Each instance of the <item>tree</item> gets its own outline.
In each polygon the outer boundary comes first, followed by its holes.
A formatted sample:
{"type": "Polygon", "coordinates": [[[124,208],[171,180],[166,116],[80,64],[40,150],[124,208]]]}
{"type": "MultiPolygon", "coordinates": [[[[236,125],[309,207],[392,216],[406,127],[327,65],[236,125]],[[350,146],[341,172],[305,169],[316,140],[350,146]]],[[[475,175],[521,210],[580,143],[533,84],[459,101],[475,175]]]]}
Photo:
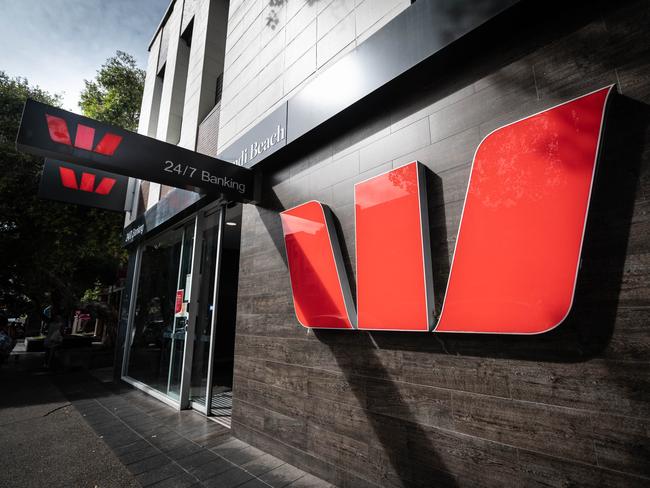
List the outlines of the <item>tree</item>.
{"type": "Polygon", "coordinates": [[[128,130],[136,130],[138,123],[145,76],[145,71],[137,67],[135,59],[130,55],[121,51],[117,51],[115,56],[108,58],[97,73],[96,79],[89,81],[84,79],[85,87],[81,94],[79,105],[85,115],[96,120],[116,125],[128,130]]]}
{"type": "Polygon", "coordinates": [[[60,97],[50,95],[36,87],[30,87],[25,79],[17,78],[11,79],[4,72],[0,72],[0,159],[2,166],[0,177],[0,251],[4,264],[0,268],[0,303],[14,313],[24,312],[29,302],[36,304],[43,302],[45,290],[44,284],[35,279],[34,269],[30,264],[30,258],[37,253],[37,246],[33,238],[33,229],[30,229],[30,220],[40,209],[40,203],[35,198],[41,163],[34,158],[15,151],[14,141],[18,128],[24,102],[29,97],[46,103],[59,105],[60,97]]]}
{"type": "Polygon", "coordinates": [[[0,177],[0,251],[4,264],[0,269],[0,303],[12,314],[38,310],[47,303],[49,294],[55,291],[60,294],[68,307],[73,306],[85,289],[92,287],[96,280],[113,283],[123,255],[119,240],[122,216],[87,208],[41,200],[36,196],[42,167],[42,160],[16,151],[14,143],[24,103],[27,98],[33,98],[48,104],[59,104],[61,98],[49,94],[38,88],[30,86],[26,79],[9,77],[0,71],[0,159],[2,166],[0,177]]]}
{"type": "MultiPolygon", "coordinates": [[[[24,78],[11,78],[0,71],[0,195],[0,254],[3,264],[0,268],[0,308],[5,308],[12,314],[40,311],[48,303],[51,293],[55,292],[63,297],[63,304],[69,310],[77,305],[87,290],[95,288],[98,284],[107,285],[115,283],[118,271],[125,261],[125,253],[121,246],[122,215],[101,210],[38,199],[37,193],[43,160],[15,150],[15,141],[25,100],[31,98],[53,105],[60,105],[60,98],[29,84],[24,78]]],[[[136,67],[133,58],[125,53],[119,52],[103,65],[94,81],[87,81],[80,105],[85,115],[128,129],[134,129],[137,125],[145,72],[136,67]]]]}

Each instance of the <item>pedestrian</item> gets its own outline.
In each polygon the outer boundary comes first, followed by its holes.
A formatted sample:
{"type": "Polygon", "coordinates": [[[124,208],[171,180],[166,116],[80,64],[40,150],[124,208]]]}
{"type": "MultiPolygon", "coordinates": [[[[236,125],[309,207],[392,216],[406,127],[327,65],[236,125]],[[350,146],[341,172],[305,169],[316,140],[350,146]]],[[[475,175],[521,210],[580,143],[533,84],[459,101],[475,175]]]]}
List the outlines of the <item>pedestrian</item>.
{"type": "Polygon", "coordinates": [[[44,316],[47,323],[47,334],[44,340],[44,346],[46,350],[45,367],[50,369],[52,366],[52,362],[57,351],[63,341],[64,323],[61,311],[54,303],[52,306],[44,310],[44,316]]]}
{"type": "Polygon", "coordinates": [[[8,325],[8,319],[4,314],[0,314],[0,365],[7,361],[14,347],[15,347],[16,341],[12,335],[8,325]]]}

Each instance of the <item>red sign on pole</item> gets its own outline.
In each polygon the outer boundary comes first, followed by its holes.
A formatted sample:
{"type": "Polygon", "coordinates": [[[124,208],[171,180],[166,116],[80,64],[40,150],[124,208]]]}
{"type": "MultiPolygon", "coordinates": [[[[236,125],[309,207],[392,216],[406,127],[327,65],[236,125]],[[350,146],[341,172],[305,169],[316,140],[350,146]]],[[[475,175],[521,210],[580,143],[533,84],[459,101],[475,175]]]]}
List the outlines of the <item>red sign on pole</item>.
{"type": "Polygon", "coordinates": [[[182,312],[183,299],[184,293],[184,289],[179,289],[181,290],[177,290],[176,294],[175,307],[175,314],[178,314],[182,312]]]}

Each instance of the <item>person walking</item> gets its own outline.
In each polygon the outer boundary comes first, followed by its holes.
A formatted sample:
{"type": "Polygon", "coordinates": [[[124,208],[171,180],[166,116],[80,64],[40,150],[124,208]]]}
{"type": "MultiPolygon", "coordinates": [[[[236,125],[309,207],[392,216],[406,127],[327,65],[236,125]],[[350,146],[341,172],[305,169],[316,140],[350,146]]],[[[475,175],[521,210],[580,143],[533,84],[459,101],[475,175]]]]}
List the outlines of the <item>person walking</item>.
{"type": "Polygon", "coordinates": [[[4,314],[0,314],[0,365],[6,362],[15,346],[16,341],[8,324],[8,319],[4,314]]]}
{"type": "Polygon", "coordinates": [[[52,306],[47,308],[44,312],[45,319],[48,324],[47,327],[47,334],[44,340],[44,346],[46,350],[46,356],[44,366],[48,369],[52,367],[52,362],[57,350],[63,342],[64,325],[64,321],[59,307],[53,304],[52,306]]]}

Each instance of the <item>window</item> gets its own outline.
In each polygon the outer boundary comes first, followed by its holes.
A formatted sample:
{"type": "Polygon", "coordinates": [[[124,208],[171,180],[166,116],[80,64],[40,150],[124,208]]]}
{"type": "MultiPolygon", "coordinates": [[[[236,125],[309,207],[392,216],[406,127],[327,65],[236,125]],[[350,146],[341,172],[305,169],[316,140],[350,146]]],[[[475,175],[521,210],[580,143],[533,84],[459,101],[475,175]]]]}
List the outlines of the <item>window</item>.
{"type": "Polygon", "coordinates": [[[222,97],[223,79],[223,73],[221,73],[218,77],[216,83],[215,97],[215,101],[214,105],[216,105],[220,103],[222,97]]]}

